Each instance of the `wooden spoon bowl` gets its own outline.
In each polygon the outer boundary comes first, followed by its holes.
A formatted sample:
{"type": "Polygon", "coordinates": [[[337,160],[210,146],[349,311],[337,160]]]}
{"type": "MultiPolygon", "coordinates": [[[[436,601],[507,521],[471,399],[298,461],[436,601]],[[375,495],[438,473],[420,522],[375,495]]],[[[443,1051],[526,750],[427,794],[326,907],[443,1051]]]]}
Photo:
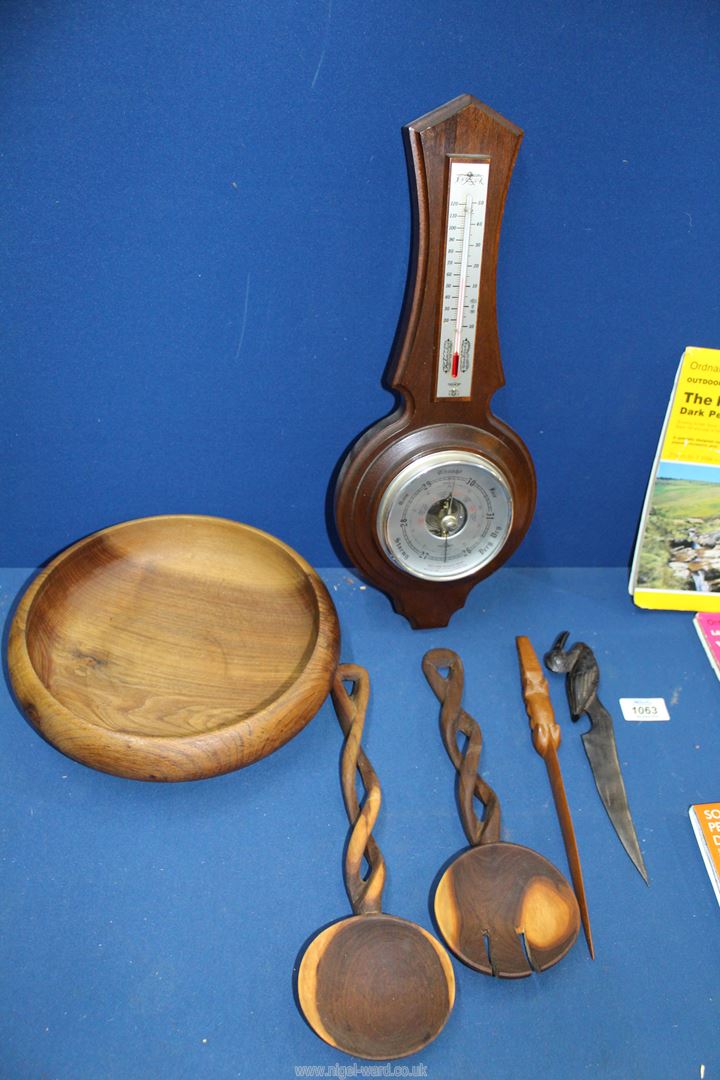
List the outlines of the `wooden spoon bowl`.
{"type": "Polygon", "coordinates": [[[190,514],[132,520],[91,535],[63,552],[31,584],[19,604],[10,633],[8,657],[12,686],[31,724],[66,755],[102,771],[143,780],[184,780],[204,778],[240,768],[269,754],[294,736],[316,713],[329,691],[338,657],[339,631],[335,608],[317,574],[295,551],[268,534],[229,520],[190,514]]]}
{"type": "Polygon", "coordinates": [[[329,1044],[351,1055],[372,1060],[386,1060],[405,1056],[421,1050],[437,1036],[446,1022],[454,1001],[454,979],[448,954],[433,937],[415,923],[390,915],[377,913],[352,916],[328,927],[315,937],[304,954],[298,974],[298,992],[302,1009],[313,1030],[329,1044]]]}
{"type": "Polygon", "coordinates": [[[570,885],[556,867],[540,854],[523,846],[507,842],[495,842],[467,849],[452,862],[440,879],[434,897],[434,912],[442,937],[453,952],[466,964],[486,974],[514,979],[545,970],[565,956],[576,939],[579,927],[578,905],[570,885]]]}

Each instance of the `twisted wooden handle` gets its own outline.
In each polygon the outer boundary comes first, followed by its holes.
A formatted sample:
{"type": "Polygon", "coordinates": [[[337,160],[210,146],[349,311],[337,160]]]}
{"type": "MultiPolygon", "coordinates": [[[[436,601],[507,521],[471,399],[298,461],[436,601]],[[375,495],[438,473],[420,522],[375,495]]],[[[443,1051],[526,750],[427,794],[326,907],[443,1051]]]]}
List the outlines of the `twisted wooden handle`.
{"type": "Polygon", "coordinates": [[[482,747],[482,734],[479,725],[461,706],[464,678],[462,659],[450,649],[435,649],[426,653],[422,661],[423,672],[442,706],[440,721],[442,738],[449,756],[458,774],[458,797],[462,825],[472,846],[499,841],[501,818],[500,804],[495,792],[477,773],[482,747]],[[485,805],[485,814],[481,820],[475,811],[473,798],[477,798],[485,805]],[[462,752],[458,744],[458,732],[468,737],[462,752]],[[441,674],[441,669],[447,669],[447,677],[441,674]]]}
{"type": "Polygon", "coordinates": [[[361,741],[370,690],[369,677],[365,668],[345,663],[337,668],[331,693],[337,717],[346,738],[341,764],[341,783],[347,814],[352,828],[346,851],[344,871],[346,887],[355,915],[378,913],[382,910],[382,894],[386,877],[385,861],[372,833],[381,805],[381,788],[376,774],[361,746],[361,741]],[[357,795],[356,780],[358,771],[367,794],[361,806],[357,795]],[[363,859],[367,861],[369,869],[365,877],[361,871],[363,859]],[[346,689],[345,681],[353,684],[350,694],[346,689]]]}
{"type": "Polygon", "coordinates": [[[530,640],[524,636],[518,636],[516,640],[520,665],[522,689],[527,713],[530,723],[534,748],[541,757],[546,758],[551,749],[557,751],[561,740],[561,730],[555,719],[547,681],[530,640]]]}

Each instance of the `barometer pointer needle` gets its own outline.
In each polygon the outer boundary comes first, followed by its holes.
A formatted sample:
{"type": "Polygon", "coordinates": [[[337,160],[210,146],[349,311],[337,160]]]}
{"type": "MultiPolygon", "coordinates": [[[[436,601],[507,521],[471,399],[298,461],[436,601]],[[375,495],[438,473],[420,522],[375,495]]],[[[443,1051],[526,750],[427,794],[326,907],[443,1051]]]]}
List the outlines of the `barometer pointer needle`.
{"type": "MultiPolygon", "coordinates": [[[[452,512],[452,505],[455,482],[453,483],[450,494],[445,505],[445,513],[449,516],[452,512]]],[[[449,534],[446,526],[443,533],[444,539],[444,551],[443,562],[446,563],[447,559],[447,555],[449,534]]]]}

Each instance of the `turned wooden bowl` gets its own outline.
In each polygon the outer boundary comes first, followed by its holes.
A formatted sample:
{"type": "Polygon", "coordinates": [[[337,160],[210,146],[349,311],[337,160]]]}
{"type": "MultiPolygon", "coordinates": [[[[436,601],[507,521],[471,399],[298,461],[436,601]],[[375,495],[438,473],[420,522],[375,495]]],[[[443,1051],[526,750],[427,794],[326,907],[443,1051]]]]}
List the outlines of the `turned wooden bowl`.
{"type": "Polygon", "coordinates": [[[241,768],[271,753],[299,732],[315,714],[329,692],[339,653],[339,630],[336,612],[324,585],[310,565],[288,546],[264,532],[226,519],[179,514],[128,521],[89,536],[60,554],[34,579],[20,601],[9,636],[8,659],[12,687],[29,721],[52,745],[74,759],[99,770],[134,779],[173,781],[205,778],[241,768]]]}

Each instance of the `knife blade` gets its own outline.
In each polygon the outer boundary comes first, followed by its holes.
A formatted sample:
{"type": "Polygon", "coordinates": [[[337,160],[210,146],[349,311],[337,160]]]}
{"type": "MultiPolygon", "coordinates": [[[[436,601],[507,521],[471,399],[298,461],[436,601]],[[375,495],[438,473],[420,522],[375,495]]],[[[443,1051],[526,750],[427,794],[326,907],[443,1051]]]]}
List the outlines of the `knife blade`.
{"type": "Polygon", "coordinates": [[[592,728],[581,736],[586,753],[590,763],[598,792],[620,840],[631,859],[644,879],[648,883],[648,876],[632,819],[616,746],[612,718],[598,700],[588,707],[587,714],[591,719],[592,728]]]}
{"type": "Polygon", "coordinates": [[[631,814],[617,751],[613,722],[609,713],[598,699],[599,667],[593,652],[584,642],[578,642],[566,651],[568,631],[559,635],[544,658],[546,666],[553,671],[566,674],[566,689],[572,720],[576,721],[585,713],[591,722],[591,729],[582,735],[582,740],[593,774],[598,793],[619,838],[627,853],[647,884],[649,880],[631,814]]]}

